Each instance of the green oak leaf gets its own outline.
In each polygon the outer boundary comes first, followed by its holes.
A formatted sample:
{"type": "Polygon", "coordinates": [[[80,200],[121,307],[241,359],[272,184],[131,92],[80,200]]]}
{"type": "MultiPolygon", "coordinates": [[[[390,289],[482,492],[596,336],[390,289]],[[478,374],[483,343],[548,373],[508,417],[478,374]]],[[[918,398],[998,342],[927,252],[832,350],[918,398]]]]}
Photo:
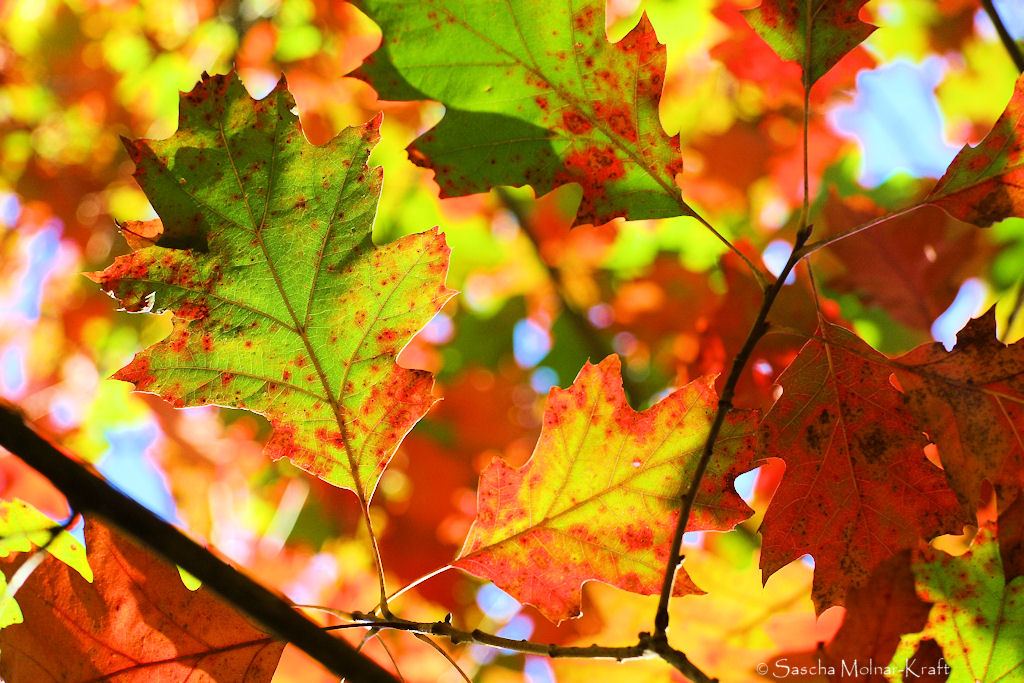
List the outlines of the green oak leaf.
{"type": "Polygon", "coordinates": [[[357,4],[383,29],[383,44],[354,74],[369,82],[384,100],[437,100],[447,107],[443,121],[411,144],[409,154],[414,163],[434,170],[443,197],[485,192],[496,185],[532,186],[539,195],[566,183],[578,183],[584,191],[575,224],[602,223],[616,217],[642,219],[694,214],[681,197],[674,178],[682,169],[678,138],[668,136],[660,124],[658,109],[665,74],[665,52],[646,17],[618,43],[609,43],[604,30],[603,1],[538,3],[521,0],[497,3],[488,0],[407,2],[391,0],[362,0],[357,4]]]}
{"type": "Polygon", "coordinates": [[[1024,673],[1024,653],[1021,636],[1024,631],[1024,576],[1006,582],[998,541],[992,527],[982,527],[966,554],[959,556],[950,556],[938,550],[928,549],[913,562],[917,593],[924,600],[933,603],[925,629],[921,633],[904,636],[890,665],[891,669],[903,671],[922,640],[932,639],[941,647],[945,661],[952,670],[948,679],[949,683],[989,683],[1020,680],[1024,673]]]}
{"type": "Polygon", "coordinates": [[[275,430],[266,452],[273,458],[287,456],[297,465],[332,484],[351,489],[367,504],[380,476],[403,437],[434,402],[430,374],[402,368],[394,362],[399,351],[454,293],[444,286],[449,250],[437,229],[375,247],[370,236],[381,188],[382,169],[366,167],[366,160],[379,135],[380,116],[364,125],[348,128],[319,148],[305,141],[283,80],[266,98],[254,102],[235,75],[207,77],[182,98],[178,131],[169,139],[124,141],[136,166],[135,176],[162,220],[162,229],[133,241],[139,248],[92,277],[128,310],[174,311],[173,331],[167,339],[141,353],[113,376],[180,406],[214,404],[247,409],[267,416],[275,430]]]}

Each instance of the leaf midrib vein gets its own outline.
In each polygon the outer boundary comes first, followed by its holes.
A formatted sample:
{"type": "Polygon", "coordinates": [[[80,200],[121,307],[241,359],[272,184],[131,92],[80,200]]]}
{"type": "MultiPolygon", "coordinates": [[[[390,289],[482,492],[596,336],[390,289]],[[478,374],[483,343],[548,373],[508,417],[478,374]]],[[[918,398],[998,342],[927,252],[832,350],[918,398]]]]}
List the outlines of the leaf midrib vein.
{"type": "Polygon", "coordinates": [[[224,131],[223,122],[219,122],[219,129],[221,138],[250,215],[254,223],[254,231],[268,267],[273,277],[280,296],[293,322],[294,330],[306,348],[306,353],[312,364],[324,389],[325,398],[332,410],[342,438],[349,461],[349,467],[356,493],[363,504],[367,504],[368,500],[353,462],[353,456],[342,417],[340,403],[333,394],[325,372],[307,334],[306,330],[300,323],[274,264],[263,236],[263,232],[274,185],[278,143],[283,120],[279,117],[274,130],[274,136],[268,176],[268,184],[265,207],[261,222],[257,225],[229,145],[224,131]]]}

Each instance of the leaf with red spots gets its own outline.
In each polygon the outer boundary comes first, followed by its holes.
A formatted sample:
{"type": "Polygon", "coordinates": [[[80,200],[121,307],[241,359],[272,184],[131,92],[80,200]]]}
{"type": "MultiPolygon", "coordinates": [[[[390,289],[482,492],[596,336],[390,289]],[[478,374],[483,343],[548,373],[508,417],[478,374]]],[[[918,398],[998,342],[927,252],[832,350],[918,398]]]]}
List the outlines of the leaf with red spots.
{"type": "Polygon", "coordinates": [[[868,0],[763,0],[760,6],[743,12],[749,24],[782,58],[796,62],[803,67],[805,86],[809,88],[841,59],[869,36],[876,28],[859,20],[858,13],[868,0]]]}
{"type": "Polygon", "coordinates": [[[253,101],[233,74],[206,78],[182,99],[178,133],[163,141],[126,141],[136,167],[135,175],[163,221],[155,246],[143,246],[92,277],[129,310],[173,310],[173,333],[113,376],[180,406],[216,404],[256,411],[269,418],[275,431],[266,451],[274,458],[287,456],[299,466],[333,484],[355,490],[365,505],[401,439],[434,402],[430,374],[397,366],[396,354],[453,294],[444,285],[449,250],[437,230],[406,236],[380,248],[372,243],[371,231],[381,187],[381,170],[364,164],[378,138],[379,119],[348,129],[320,148],[309,144],[303,136],[283,82],[263,100],[253,101]]]}
{"type": "MultiPolygon", "coordinates": [[[[660,589],[683,490],[691,483],[717,404],[712,377],[701,378],[677,390],[646,411],[637,412],[628,405],[622,389],[619,358],[613,354],[597,365],[586,364],[570,388],[550,390],[541,435],[530,461],[516,469],[497,459],[481,475],[477,518],[454,565],[492,581],[520,601],[533,605],[554,622],[579,615],[582,583],[595,579],[636,593],[655,594],[660,589]]],[[[686,529],[691,530],[728,530],[752,513],[731,486],[736,476],[752,468],[755,412],[734,410],[727,419],[686,529]]],[[[701,592],[681,570],[674,589],[676,596],[701,592]]]]}
{"type": "Polygon", "coordinates": [[[956,557],[928,548],[914,562],[917,594],[924,600],[933,603],[925,629],[917,635],[904,637],[892,661],[893,666],[903,669],[921,641],[931,638],[941,647],[945,661],[952,670],[948,680],[952,682],[990,683],[1021,680],[1024,675],[1024,651],[1021,647],[1021,635],[1024,631],[1024,576],[1006,583],[994,528],[982,527],[966,554],[956,557]]]}
{"type": "MultiPolygon", "coordinates": [[[[185,587],[175,567],[158,559],[94,520],[85,521],[86,553],[96,579],[91,583],[66,564],[50,556],[34,570],[16,595],[26,621],[0,630],[0,673],[6,681],[89,681],[102,680],[133,681],[271,681],[284,645],[257,629],[204,587],[192,592],[185,587]]],[[[9,577],[24,560],[23,554],[0,560],[4,573],[9,577]]]]}
{"type": "Polygon", "coordinates": [[[810,340],[778,380],[784,392],[763,420],[758,449],[761,458],[781,458],[786,464],[786,473],[768,508],[761,529],[763,540],[761,567],[765,578],[807,552],[816,560],[813,595],[818,613],[832,605],[845,603],[848,590],[864,585],[877,564],[902,549],[916,547],[919,538],[959,531],[962,522],[959,503],[945,483],[942,472],[926,460],[923,450],[926,441],[890,381],[890,361],[845,329],[827,323],[820,339],[810,340]]]}
{"type": "Polygon", "coordinates": [[[981,483],[986,479],[995,487],[1002,508],[1017,499],[1024,486],[1024,340],[1008,346],[996,338],[995,312],[993,307],[985,315],[970,321],[958,335],[954,350],[947,352],[941,342],[923,345],[898,358],[895,372],[904,393],[906,406],[915,417],[919,428],[935,443],[950,487],[972,512],[981,504],[981,483]]]}
{"type": "Polygon", "coordinates": [[[678,138],[666,136],[657,113],[665,72],[665,52],[646,17],[616,45],[608,42],[604,31],[603,1],[540,3],[518,0],[507,2],[396,2],[392,0],[363,0],[358,4],[383,29],[383,44],[356,73],[376,88],[381,98],[391,100],[437,99],[447,107],[441,123],[414,142],[408,151],[414,163],[434,170],[443,197],[483,192],[497,185],[531,185],[539,195],[565,183],[579,183],[584,193],[575,223],[602,223],[619,216],[636,219],[689,215],[693,212],[682,200],[674,178],[682,169],[678,138]]]}
{"type": "Polygon", "coordinates": [[[942,208],[958,219],[984,227],[1009,217],[1024,217],[1024,75],[1017,79],[1013,94],[1006,108],[986,137],[975,147],[965,145],[953,160],[926,200],[942,208]]]}

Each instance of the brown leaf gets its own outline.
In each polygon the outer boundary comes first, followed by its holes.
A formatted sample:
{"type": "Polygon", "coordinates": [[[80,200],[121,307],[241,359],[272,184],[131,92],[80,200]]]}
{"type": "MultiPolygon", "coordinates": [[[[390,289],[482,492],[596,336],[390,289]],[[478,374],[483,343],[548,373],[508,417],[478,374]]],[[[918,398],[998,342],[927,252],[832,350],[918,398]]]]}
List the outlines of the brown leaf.
{"type": "Polygon", "coordinates": [[[979,506],[981,481],[988,479],[996,490],[1001,507],[1015,500],[1024,486],[1024,349],[1024,341],[1007,346],[997,339],[994,307],[981,317],[973,320],[957,335],[956,347],[948,353],[940,342],[923,345],[898,358],[895,373],[904,392],[907,409],[913,414],[918,426],[936,443],[948,482],[960,501],[973,511],[979,506]]]}
{"type": "MultiPolygon", "coordinates": [[[[865,585],[852,590],[847,597],[847,611],[842,627],[826,648],[828,659],[838,672],[842,672],[844,663],[849,667],[855,662],[887,663],[891,660],[903,633],[917,633],[925,626],[931,605],[919,599],[915,591],[910,550],[903,550],[878,565],[865,585]]],[[[886,680],[882,675],[873,673],[858,680],[882,683],[886,680]]],[[[831,677],[836,681],[845,680],[841,675],[831,677]]]]}

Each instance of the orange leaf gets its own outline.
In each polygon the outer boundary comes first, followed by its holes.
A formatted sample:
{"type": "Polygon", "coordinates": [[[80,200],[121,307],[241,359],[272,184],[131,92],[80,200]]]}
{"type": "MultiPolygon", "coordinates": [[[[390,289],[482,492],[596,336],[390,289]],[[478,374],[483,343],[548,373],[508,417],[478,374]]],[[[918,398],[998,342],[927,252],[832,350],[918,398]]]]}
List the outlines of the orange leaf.
{"type": "MultiPolygon", "coordinates": [[[[177,570],[99,523],[87,519],[85,533],[88,559],[96,577],[92,584],[61,561],[49,556],[31,575],[16,595],[25,621],[0,631],[0,672],[6,681],[35,681],[48,680],[74,682],[106,680],[147,683],[177,681],[270,681],[284,646],[256,628],[203,587],[192,593],[183,585],[177,570]]],[[[8,578],[19,564],[20,554],[0,561],[8,578]]]]}
{"type": "MultiPolygon", "coordinates": [[[[536,606],[543,615],[555,622],[580,614],[580,586],[588,580],[598,580],[634,592],[650,595],[659,591],[678,514],[680,496],[692,480],[717,404],[712,377],[704,377],[679,389],[643,413],[629,407],[622,390],[619,357],[612,354],[598,365],[586,364],[570,388],[550,390],[541,437],[531,458],[522,468],[513,468],[497,459],[481,475],[478,515],[455,566],[489,579],[521,601],[536,606]]],[[[728,417],[689,522],[687,530],[728,530],[752,513],[732,487],[734,478],[751,468],[754,412],[737,410],[728,417]]],[[[701,592],[682,570],[676,581],[675,595],[701,592]]]]}

